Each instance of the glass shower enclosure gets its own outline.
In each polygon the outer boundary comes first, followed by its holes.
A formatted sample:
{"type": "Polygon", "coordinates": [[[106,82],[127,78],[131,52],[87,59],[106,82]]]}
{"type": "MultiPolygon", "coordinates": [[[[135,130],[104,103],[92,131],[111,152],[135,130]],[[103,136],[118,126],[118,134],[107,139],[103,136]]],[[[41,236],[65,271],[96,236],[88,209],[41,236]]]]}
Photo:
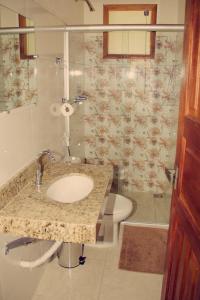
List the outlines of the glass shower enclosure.
{"type": "Polygon", "coordinates": [[[114,169],[114,179],[112,187],[112,191],[132,199],[134,206],[134,211],[127,221],[133,223],[143,223],[167,225],[169,221],[170,200],[173,184],[168,182],[166,175],[166,169],[173,169],[176,151],[176,138],[178,118],[180,85],[182,68],[182,46],[183,34],[178,32],[156,32],[155,57],[152,59],[125,58],[117,59],[103,58],[103,33],[69,33],[69,87],[70,99],[74,99],[78,95],[84,95],[88,99],[81,105],[76,105],[76,113],[72,116],[71,148],[72,154],[84,158],[89,163],[112,164],[114,169]]]}

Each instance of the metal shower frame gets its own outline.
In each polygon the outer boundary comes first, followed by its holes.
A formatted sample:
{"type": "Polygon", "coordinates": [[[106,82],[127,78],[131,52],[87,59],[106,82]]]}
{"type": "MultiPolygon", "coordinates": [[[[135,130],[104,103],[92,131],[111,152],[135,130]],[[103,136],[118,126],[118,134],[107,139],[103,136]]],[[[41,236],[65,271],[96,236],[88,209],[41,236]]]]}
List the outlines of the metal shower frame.
{"type": "Polygon", "coordinates": [[[69,25],[63,26],[41,27],[28,27],[24,28],[14,27],[7,28],[9,27],[0,28],[0,34],[16,34],[23,33],[46,32],[100,32],[121,31],[147,31],[152,32],[150,31],[171,32],[180,32],[184,31],[185,26],[182,24],[154,24],[156,25],[148,24],[124,24],[104,25],[100,25],[94,24],[96,25],[69,25]]]}

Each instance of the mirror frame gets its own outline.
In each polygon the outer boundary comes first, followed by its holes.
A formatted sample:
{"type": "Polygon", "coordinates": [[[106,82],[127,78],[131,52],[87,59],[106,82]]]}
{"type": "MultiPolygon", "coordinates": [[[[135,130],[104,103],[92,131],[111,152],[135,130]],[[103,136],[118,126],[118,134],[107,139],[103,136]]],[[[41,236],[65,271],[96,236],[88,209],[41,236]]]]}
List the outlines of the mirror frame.
{"type": "MultiPolygon", "coordinates": [[[[27,52],[28,35],[28,34],[24,33],[26,34],[19,34],[20,53],[20,59],[24,60],[27,59],[35,59],[35,56],[33,55],[29,55],[27,52]]],[[[19,14],[19,27],[22,28],[27,27],[27,18],[24,16],[19,14]]]]}

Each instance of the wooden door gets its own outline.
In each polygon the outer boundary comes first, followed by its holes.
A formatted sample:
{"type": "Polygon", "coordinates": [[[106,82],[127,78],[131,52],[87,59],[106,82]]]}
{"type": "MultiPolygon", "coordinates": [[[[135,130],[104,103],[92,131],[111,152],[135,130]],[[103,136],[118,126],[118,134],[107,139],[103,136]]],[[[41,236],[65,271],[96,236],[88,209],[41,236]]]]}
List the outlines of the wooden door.
{"type": "Polygon", "coordinates": [[[178,168],[178,181],[173,191],[171,215],[166,265],[162,294],[162,300],[200,300],[200,0],[187,0],[186,9],[186,27],[184,39],[184,61],[185,75],[182,86],[181,97],[179,126],[176,165],[178,168]]]}

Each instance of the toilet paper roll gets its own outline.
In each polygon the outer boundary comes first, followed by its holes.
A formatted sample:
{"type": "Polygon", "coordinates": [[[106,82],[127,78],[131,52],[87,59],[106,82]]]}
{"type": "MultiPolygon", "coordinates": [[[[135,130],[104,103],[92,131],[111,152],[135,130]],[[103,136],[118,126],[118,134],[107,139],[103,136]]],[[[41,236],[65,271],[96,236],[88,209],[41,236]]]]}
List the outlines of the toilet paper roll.
{"type": "Polygon", "coordinates": [[[61,106],[60,110],[61,114],[66,117],[69,116],[70,116],[74,113],[74,109],[71,104],[67,103],[65,103],[61,106]]]}
{"type": "Polygon", "coordinates": [[[51,103],[50,110],[51,115],[56,116],[60,116],[61,115],[60,106],[58,103],[53,103],[52,105],[51,103]]]}

